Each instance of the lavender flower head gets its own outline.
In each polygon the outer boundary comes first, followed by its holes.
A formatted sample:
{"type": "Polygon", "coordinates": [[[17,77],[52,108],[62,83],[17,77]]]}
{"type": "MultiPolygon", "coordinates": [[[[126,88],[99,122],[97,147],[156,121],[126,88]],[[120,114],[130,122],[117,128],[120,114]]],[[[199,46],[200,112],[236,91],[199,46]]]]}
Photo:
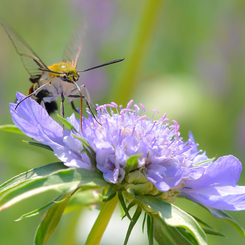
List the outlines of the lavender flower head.
{"type": "MultiPolygon", "coordinates": [[[[52,119],[42,107],[32,99],[25,99],[15,111],[15,104],[10,104],[12,118],[15,124],[28,136],[52,148],[56,156],[68,167],[92,169],[97,169],[103,173],[103,177],[108,183],[117,185],[129,192],[156,195],[165,200],[170,202],[174,201],[176,197],[181,196],[192,200],[208,207],[227,210],[245,210],[245,187],[236,185],[239,179],[242,168],[239,160],[231,155],[221,157],[216,160],[207,158],[205,152],[199,151],[191,133],[188,141],[184,142],[180,135],[178,122],[168,123],[165,113],[161,119],[155,121],[149,119],[144,115],[145,109],[143,105],[139,106],[130,101],[126,108],[121,108],[115,103],[108,104],[97,107],[97,121],[88,113],[88,118],[83,117],[83,131],[81,131],[80,120],[73,115],[67,118],[68,122],[73,125],[74,130],[63,130],[62,126],[52,119]],[[85,140],[89,146],[85,149],[84,142],[85,140]]],[[[22,99],[23,95],[17,93],[18,100],[22,99]]]]}

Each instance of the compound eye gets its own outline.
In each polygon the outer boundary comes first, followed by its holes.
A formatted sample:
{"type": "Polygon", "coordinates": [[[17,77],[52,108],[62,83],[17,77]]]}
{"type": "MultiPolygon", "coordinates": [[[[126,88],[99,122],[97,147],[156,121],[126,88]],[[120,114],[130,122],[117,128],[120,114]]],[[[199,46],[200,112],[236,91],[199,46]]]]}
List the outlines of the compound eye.
{"type": "Polygon", "coordinates": [[[81,75],[77,74],[77,78],[76,81],[78,81],[80,76],[81,75]]]}
{"type": "Polygon", "coordinates": [[[67,76],[64,72],[64,74],[61,74],[60,77],[63,81],[67,81],[67,76]]]}

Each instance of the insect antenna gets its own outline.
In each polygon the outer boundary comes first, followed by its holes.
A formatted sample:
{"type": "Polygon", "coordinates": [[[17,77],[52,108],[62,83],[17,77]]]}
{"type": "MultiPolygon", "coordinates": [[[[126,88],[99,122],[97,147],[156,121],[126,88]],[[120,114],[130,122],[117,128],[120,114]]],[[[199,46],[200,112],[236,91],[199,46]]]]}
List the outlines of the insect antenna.
{"type": "Polygon", "coordinates": [[[93,67],[83,70],[77,72],[84,72],[88,71],[102,67],[113,64],[123,61],[125,58],[121,59],[119,59],[108,62],[94,67],[93,67]]]}

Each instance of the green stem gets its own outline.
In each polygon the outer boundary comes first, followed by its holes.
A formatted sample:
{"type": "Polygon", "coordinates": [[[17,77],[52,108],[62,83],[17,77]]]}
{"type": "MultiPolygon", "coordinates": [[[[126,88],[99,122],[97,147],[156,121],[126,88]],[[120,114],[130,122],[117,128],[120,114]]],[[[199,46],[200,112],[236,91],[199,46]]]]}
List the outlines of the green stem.
{"type": "Polygon", "coordinates": [[[109,221],[114,210],[118,202],[118,198],[116,195],[114,198],[107,202],[105,202],[89,234],[86,242],[85,245],[97,245],[99,244],[102,237],[109,221]]]}
{"type": "Polygon", "coordinates": [[[154,33],[156,29],[162,8],[161,7],[164,1],[162,0],[147,0],[142,13],[139,21],[133,30],[133,36],[129,39],[133,42],[129,45],[130,47],[125,56],[125,61],[122,62],[120,72],[117,80],[113,85],[111,92],[111,96],[110,101],[114,101],[118,104],[123,105],[131,99],[131,94],[137,83],[137,76],[143,63],[144,63],[147,51],[148,50],[152,40],[154,40],[154,33]]]}

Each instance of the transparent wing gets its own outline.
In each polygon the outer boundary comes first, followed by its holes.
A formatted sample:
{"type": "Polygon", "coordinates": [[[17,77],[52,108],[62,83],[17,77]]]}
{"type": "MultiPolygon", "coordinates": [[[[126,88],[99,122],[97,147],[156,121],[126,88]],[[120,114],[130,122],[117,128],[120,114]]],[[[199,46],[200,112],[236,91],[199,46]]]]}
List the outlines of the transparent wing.
{"type": "Polygon", "coordinates": [[[47,67],[41,60],[32,50],[7,24],[3,23],[1,23],[15,47],[17,52],[20,56],[24,66],[29,74],[31,75],[31,78],[35,78],[41,75],[42,73],[39,69],[39,68],[48,69],[47,67]]]}
{"type": "Polygon", "coordinates": [[[80,24],[76,29],[74,33],[71,37],[66,46],[65,49],[63,57],[63,62],[68,62],[75,68],[76,68],[78,59],[79,57],[82,46],[82,42],[85,32],[86,28],[85,24],[80,24]]]}

